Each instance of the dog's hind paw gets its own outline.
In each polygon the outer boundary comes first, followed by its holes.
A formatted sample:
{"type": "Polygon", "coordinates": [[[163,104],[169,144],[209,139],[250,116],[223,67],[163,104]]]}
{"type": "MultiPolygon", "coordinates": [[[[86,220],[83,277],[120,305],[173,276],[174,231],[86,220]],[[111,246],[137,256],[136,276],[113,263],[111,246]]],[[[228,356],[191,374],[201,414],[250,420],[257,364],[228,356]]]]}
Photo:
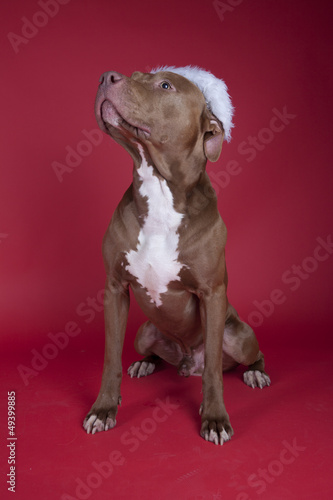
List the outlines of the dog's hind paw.
{"type": "Polygon", "coordinates": [[[147,376],[153,373],[155,369],[156,364],[148,361],[141,360],[143,361],[138,361],[131,364],[127,371],[128,375],[130,375],[131,378],[135,377],[139,378],[142,377],[147,376]]]}
{"type": "Polygon", "coordinates": [[[270,386],[271,382],[270,377],[265,373],[258,370],[249,370],[244,373],[243,377],[244,383],[250,387],[254,388],[258,387],[261,389],[267,386],[267,387],[270,386]]]}

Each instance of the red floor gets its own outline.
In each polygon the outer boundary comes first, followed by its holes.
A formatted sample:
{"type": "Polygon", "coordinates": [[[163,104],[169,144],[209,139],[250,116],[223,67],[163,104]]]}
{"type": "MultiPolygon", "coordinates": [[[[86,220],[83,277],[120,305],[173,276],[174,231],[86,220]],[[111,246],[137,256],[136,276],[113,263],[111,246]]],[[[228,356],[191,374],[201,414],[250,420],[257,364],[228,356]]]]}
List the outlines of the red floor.
{"type": "MultiPolygon", "coordinates": [[[[273,348],[272,338],[266,352],[267,368],[272,380],[272,386],[261,391],[248,388],[241,381],[241,369],[225,374],[225,400],[235,434],[231,441],[222,447],[207,443],[199,435],[200,418],[197,412],[201,401],[201,377],[182,378],[169,366],[144,379],[131,379],[124,374],[122,389],[123,404],[118,414],[118,424],[114,430],[92,436],[84,433],[80,424],[99,390],[102,356],[102,334],[95,347],[93,337],[84,334],[71,340],[70,344],[25,384],[16,369],[20,363],[28,367],[32,357],[25,346],[11,347],[2,367],[1,404],[1,467],[6,474],[10,471],[6,460],[11,449],[6,447],[6,392],[16,390],[16,496],[9,492],[2,475],[0,497],[22,499],[67,499],[222,500],[226,499],[245,500],[331,499],[333,495],[332,480],[332,354],[324,350],[285,350],[283,346],[273,348]]],[[[126,364],[134,359],[132,348],[125,345],[124,359],[126,364]]],[[[32,342],[30,346],[40,352],[44,346],[32,342]]]]}

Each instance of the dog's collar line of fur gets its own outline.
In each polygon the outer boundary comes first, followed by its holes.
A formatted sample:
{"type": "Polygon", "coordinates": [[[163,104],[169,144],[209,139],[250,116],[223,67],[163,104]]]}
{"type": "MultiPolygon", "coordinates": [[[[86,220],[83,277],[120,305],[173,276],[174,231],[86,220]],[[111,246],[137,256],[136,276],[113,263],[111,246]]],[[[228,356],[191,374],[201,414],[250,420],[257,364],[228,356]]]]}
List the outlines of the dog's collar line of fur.
{"type": "Polygon", "coordinates": [[[156,73],[160,71],[169,71],[180,75],[186,78],[195,84],[200,89],[204,96],[209,110],[220,120],[223,125],[226,141],[230,142],[231,136],[231,130],[233,127],[232,119],[234,110],[225,82],[221,79],[219,79],[209,72],[196,66],[189,66],[177,68],[173,66],[161,66],[151,71],[151,73],[156,73]]]}

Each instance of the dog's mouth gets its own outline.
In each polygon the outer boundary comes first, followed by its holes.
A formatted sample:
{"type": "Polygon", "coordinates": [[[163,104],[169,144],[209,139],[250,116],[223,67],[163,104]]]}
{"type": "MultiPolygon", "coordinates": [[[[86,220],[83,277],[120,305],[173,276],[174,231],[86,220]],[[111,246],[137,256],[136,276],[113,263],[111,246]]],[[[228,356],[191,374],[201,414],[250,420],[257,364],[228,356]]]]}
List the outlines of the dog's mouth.
{"type": "Polygon", "coordinates": [[[114,104],[107,100],[104,100],[101,105],[101,119],[106,130],[110,132],[110,128],[124,129],[129,132],[134,136],[140,139],[148,139],[151,133],[150,129],[146,126],[141,124],[131,123],[124,119],[124,118],[119,112],[114,105],[114,104]]]}

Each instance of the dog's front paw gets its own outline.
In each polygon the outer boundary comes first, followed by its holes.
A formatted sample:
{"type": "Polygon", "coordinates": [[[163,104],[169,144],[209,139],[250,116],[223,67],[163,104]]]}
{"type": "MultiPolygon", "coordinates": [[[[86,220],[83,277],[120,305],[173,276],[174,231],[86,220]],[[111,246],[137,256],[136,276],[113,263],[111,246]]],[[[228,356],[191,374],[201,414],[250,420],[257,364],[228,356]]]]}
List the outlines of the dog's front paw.
{"type": "Polygon", "coordinates": [[[110,409],[96,409],[92,408],[92,410],[88,414],[85,419],[83,423],[83,428],[86,430],[87,434],[94,434],[98,432],[106,431],[115,427],[116,423],[116,418],[117,409],[112,408],[110,409]]]}
{"type": "Polygon", "coordinates": [[[152,362],[141,360],[143,361],[138,361],[131,364],[127,371],[128,375],[130,375],[131,378],[136,377],[138,378],[150,375],[154,372],[156,364],[152,362]]]}
{"type": "Polygon", "coordinates": [[[267,387],[270,386],[271,382],[270,377],[264,372],[257,370],[247,370],[243,375],[243,379],[246,385],[253,388],[259,387],[261,389],[267,386],[267,387]]]}
{"type": "MultiPolygon", "coordinates": [[[[217,445],[222,445],[226,442],[230,440],[234,432],[230,424],[228,416],[226,416],[219,418],[211,418],[202,416],[202,424],[200,434],[205,440],[213,443],[217,445]]],[[[202,413],[202,405],[199,412],[202,413]]]]}

